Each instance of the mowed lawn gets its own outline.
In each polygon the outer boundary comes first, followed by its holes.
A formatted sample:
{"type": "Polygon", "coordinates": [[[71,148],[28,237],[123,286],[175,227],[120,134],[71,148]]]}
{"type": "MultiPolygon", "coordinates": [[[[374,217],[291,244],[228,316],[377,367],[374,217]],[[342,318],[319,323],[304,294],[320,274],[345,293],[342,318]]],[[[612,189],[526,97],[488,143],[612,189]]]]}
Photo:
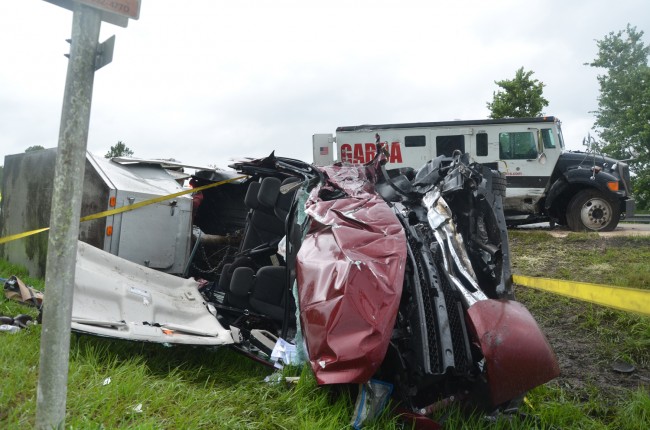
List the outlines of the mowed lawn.
{"type": "MultiPolygon", "coordinates": [[[[309,368],[284,370],[285,375],[300,375],[298,384],[264,382],[273,371],[227,348],[211,349],[187,347],[174,347],[118,341],[73,334],[71,339],[66,428],[211,429],[349,429],[357,387],[318,387],[309,368]]],[[[437,412],[435,417],[447,428],[502,428],[512,429],[545,428],[650,429],[650,399],[648,384],[607,392],[587,383],[578,389],[553,381],[531,391],[515,415],[490,417],[453,407],[437,412]]],[[[603,241],[592,235],[570,235],[565,238],[554,238],[545,233],[511,232],[511,245],[514,273],[650,289],[650,266],[645,262],[650,261],[650,239],[603,241]]],[[[517,286],[518,297],[529,307],[542,326],[573,317],[579,334],[588,332],[596,350],[606,358],[620,357],[646,370],[650,361],[650,320],[645,317],[589,305],[517,286]]],[[[33,428],[36,411],[40,326],[33,326],[16,334],[0,333],[0,429],[33,428]]],[[[45,289],[41,280],[29,278],[23,269],[0,261],[0,278],[15,275],[39,289],[45,289]]],[[[367,427],[376,429],[411,428],[388,411],[367,427]]],[[[22,313],[36,314],[34,309],[4,300],[0,304],[0,314],[12,316],[22,313]]]]}

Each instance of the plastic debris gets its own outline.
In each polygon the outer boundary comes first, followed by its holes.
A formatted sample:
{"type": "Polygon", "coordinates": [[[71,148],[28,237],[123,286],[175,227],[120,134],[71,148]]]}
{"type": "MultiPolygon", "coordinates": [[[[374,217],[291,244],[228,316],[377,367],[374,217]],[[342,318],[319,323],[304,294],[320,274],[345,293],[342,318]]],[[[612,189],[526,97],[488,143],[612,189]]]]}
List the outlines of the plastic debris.
{"type": "Polygon", "coordinates": [[[33,319],[30,315],[24,314],[20,314],[15,317],[4,316],[0,316],[0,331],[5,332],[16,333],[21,329],[26,328],[34,323],[33,319]]]}
{"type": "Polygon", "coordinates": [[[20,331],[20,327],[13,325],[4,324],[0,325],[0,332],[16,333],[16,332],[20,331]]]}
{"type": "Polygon", "coordinates": [[[289,377],[291,376],[284,377],[281,372],[277,371],[272,374],[265,377],[264,382],[268,383],[273,385],[278,384],[283,381],[289,384],[297,384],[301,378],[299,376],[289,377]]]}
{"type": "Polygon", "coordinates": [[[105,386],[111,383],[111,379],[112,378],[108,377],[105,379],[104,380],[102,385],[105,386]]]}
{"type": "Polygon", "coordinates": [[[276,343],[272,351],[271,355],[271,359],[274,360],[276,368],[282,368],[284,365],[297,364],[296,351],[296,346],[292,344],[281,338],[279,338],[276,343]]]}
{"type": "Polygon", "coordinates": [[[4,294],[7,299],[17,301],[23,304],[33,306],[40,309],[42,305],[44,297],[44,294],[40,291],[31,286],[26,284],[16,276],[12,275],[4,284],[4,294]]]}
{"type": "Polygon", "coordinates": [[[264,378],[264,382],[268,383],[273,385],[278,384],[283,380],[283,377],[281,372],[275,372],[270,375],[269,375],[264,378]]]}
{"type": "Polygon", "coordinates": [[[21,328],[26,328],[30,325],[34,324],[33,318],[29,315],[25,314],[21,314],[16,316],[13,318],[13,325],[18,327],[21,328]]]}
{"type": "Polygon", "coordinates": [[[366,421],[378,417],[385,407],[393,390],[393,384],[382,381],[373,379],[363,384],[359,384],[359,391],[354,409],[354,413],[351,424],[356,430],[361,429],[366,421]]]}

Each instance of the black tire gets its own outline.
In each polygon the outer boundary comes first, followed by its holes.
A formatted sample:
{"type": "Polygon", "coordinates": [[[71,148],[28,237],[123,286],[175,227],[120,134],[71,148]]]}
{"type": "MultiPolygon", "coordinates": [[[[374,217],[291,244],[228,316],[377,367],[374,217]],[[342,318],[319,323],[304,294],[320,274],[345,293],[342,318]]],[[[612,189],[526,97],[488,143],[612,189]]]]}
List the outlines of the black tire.
{"type": "Polygon", "coordinates": [[[571,200],[567,208],[567,223],[570,229],[574,231],[611,231],[615,229],[620,219],[620,209],[618,204],[607,197],[599,191],[594,189],[584,189],[577,193],[571,200]]]}
{"type": "Polygon", "coordinates": [[[504,173],[492,169],[492,191],[495,195],[499,195],[503,198],[505,198],[506,194],[507,181],[504,173]]]}

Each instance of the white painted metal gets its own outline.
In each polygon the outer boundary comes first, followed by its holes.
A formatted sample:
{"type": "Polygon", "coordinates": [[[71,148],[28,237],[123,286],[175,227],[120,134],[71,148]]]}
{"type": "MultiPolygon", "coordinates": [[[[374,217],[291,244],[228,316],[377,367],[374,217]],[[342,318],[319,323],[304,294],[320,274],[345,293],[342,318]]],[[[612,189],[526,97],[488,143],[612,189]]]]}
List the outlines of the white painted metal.
{"type": "Polygon", "coordinates": [[[334,138],[332,134],[315,134],[312,136],[313,148],[313,160],[315,165],[319,166],[323,166],[332,164],[334,159],[334,138]]]}
{"type": "MultiPolygon", "coordinates": [[[[531,213],[535,213],[539,199],[543,196],[547,180],[551,175],[559,157],[564,149],[561,131],[557,122],[544,122],[491,124],[480,121],[469,125],[467,120],[458,125],[398,127],[366,128],[349,131],[337,131],[335,142],[338,161],[345,161],[355,163],[365,163],[370,161],[376,153],[377,134],[388,155],[387,168],[411,167],[417,169],[430,160],[438,156],[436,142],[438,137],[463,135],[464,152],[469,153],[471,160],[482,164],[491,163],[507,176],[517,178],[516,182],[522,183],[522,180],[531,179],[528,183],[533,184],[536,178],[543,178],[532,186],[520,185],[508,188],[503,209],[531,213]],[[525,159],[502,158],[500,150],[500,133],[529,133],[538,145],[536,155],[525,159]],[[538,130],[549,129],[555,146],[551,148],[545,147],[539,142],[538,130]],[[487,154],[480,154],[477,150],[477,138],[478,134],[487,135],[487,154]],[[406,138],[412,136],[424,136],[426,144],[422,146],[406,146],[406,138]]],[[[314,160],[316,161],[316,140],[314,140],[314,160]]]]}
{"type": "MultiPolygon", "coordinates": [[[[106,225],[113,225],[113,235],[105,236],[103,249],[128,260],[170,273],[183,273],[190,251],[192,198],[188,194],[123,213],[110,216],[106,225]]],[[[173,194],[183,190],[173,176],[159,164],[148,161],[141,162],[133,159],[131,163],[120,164],[88,153],[88,159],[100,176],[116,200],[116,207],[120,207],[157,197],[173,194]]]]}
{"type": "Polygon", "coordinates": [[[79,241],[77,254],[72,315],[72,329],[78,332],[121,339],[174,344],[209,345],[226,345],[234,342],[229,330],[224,329],[210,312],[199,291],[197,281],[185,279],[147,268],[98,249],[79,241]]]}

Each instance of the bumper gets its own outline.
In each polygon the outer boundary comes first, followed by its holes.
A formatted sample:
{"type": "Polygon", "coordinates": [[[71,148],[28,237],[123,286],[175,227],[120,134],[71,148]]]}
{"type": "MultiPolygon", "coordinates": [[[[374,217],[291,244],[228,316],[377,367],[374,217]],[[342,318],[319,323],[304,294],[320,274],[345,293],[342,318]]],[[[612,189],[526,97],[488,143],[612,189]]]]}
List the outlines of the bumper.
{"type": "Polygon", "coordinates": [[[621,213],[622,217],[620,218],[628,218],[633,217],[635,212],[636,206],[635,200],[631,198],[626,198],[625,200],[621,200],[621,213]]]}

